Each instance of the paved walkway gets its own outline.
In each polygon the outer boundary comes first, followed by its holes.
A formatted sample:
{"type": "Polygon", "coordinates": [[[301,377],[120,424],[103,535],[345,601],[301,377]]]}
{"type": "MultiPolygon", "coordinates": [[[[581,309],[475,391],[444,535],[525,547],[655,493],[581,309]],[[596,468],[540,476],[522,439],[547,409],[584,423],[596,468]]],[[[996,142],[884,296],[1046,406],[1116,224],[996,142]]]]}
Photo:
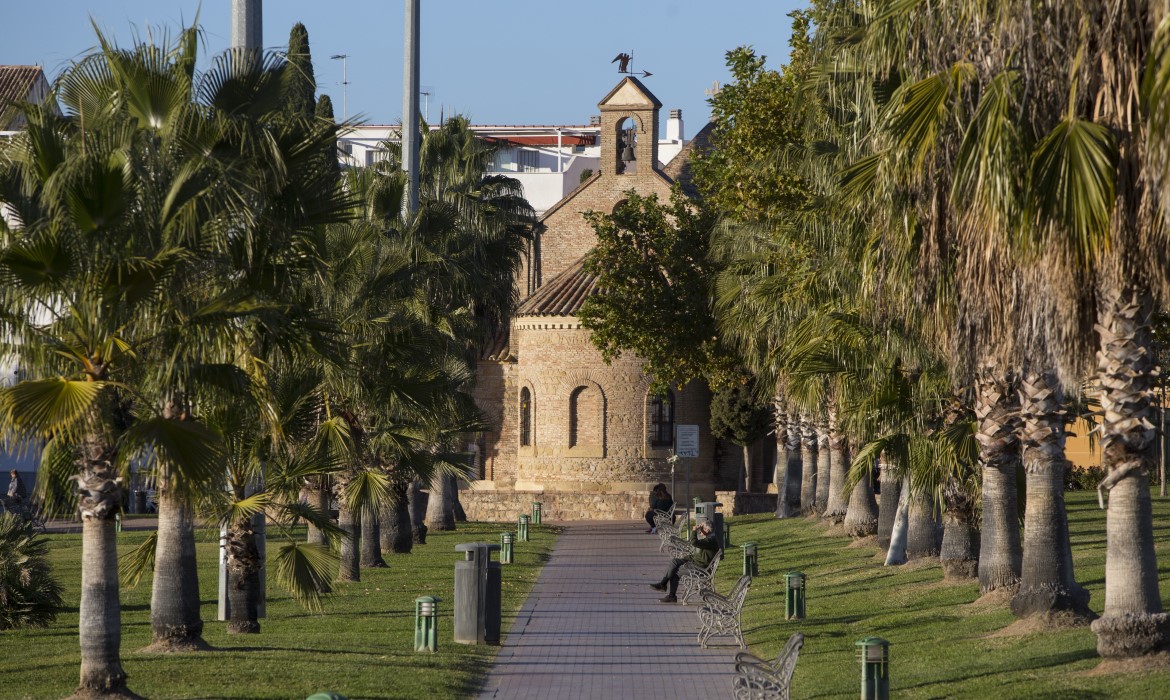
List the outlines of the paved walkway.
{"type": "Polygon", "coordinates": [[[580,698],[692,698],[708,700],[730,696],[737,647],[728,637],[711,640],[718,645],[703,650],[695,640],[699,627],[695,603],[685,606],[659,603],[660,594],[647,586],[657,580],[669,561],[658,549],[659,538],[645,533],[645,525],[634,522],[570,523],[559,539],[534,588],[505,639],[479,698],[502,700],[568,700],[580,698]]]}

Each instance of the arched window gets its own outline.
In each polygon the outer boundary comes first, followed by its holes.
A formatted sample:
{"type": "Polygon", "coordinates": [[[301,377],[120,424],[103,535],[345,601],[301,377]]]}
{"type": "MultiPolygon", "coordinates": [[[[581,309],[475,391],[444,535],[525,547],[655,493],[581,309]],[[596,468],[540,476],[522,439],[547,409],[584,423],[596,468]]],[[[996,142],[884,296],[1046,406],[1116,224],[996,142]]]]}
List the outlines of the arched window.
{"type": "Polygon", "coordinates": [[[530,446],[532,443],[532,396],[530,391],[527,387],[523,387],[520,393],[519,406],[520,414],[519,418],[520,426],[520,446],[530,446]]]}
{"type": "Polygon", "coordinates": [[[569,447],[588,446],[600,446],[604,444],[603,431],[603,398],[598,388],[584,385],[574,389],[570,397],[569,447]]]}
{"type": "Polygon", "coordinates": [[[650,413],[650,433],[651,447],[670,447],[673,443],[674,413],[674,399],[671,391],[651,397],[650,413]]]}
{"type": "Polygon", "coordinates": [[[619,174],[634,174],[638,172],[638,166],[636,158],[638,126],[633,118],[628,117],[617,122],[617,130],[615,172],[619,174]]]}

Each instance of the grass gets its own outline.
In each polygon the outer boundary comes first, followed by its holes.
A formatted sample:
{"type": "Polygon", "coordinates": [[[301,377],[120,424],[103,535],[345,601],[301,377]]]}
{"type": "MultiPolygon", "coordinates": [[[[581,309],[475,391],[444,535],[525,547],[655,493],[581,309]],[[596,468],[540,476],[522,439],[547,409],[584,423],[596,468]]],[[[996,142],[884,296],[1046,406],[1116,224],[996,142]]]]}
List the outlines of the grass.
{"type": "MultiPolygon", "coordinates": [[[[201,532],[198,547],[205,638],[217,651],[197,654],[169,655],[135,653],[150,642],[150,580],[122,593],[122,659],[132,690],[149,698],[302,698],[328,689],[352,698],[457,698],[474,692],[491,663],[498,647],[453,644],[453,564],[463,556],[453,550],[457,543],[477,541],[498,542],[504,524],[462,523],[454,533],[431,532],[426,546],[417,545],[411,555],[387,556],[388,569],[363,569],[361,583],[337,584],[321,615],[306,612],[270,579],[267,612],[260,635],[227,635],[224,622],[216,622],[216,544],[211,531],[201,532]],[[435,655],[413,652],[414,597],[431,594],[440,598],[439,649],[435,655]]],[[[0,632],[0,698],[59,698],[70,694],[77,684],[79,665],[77,633],[80,574],[80,535],[50,535],[53,569],[65,587],[65,610],[49,629],[0,632]]],[[[532,526],[530,543],[516,543],[515,564],[503,567],[503,628],[506,632],[532,586],[556,539],[554,529],[532,526]]],[[[119,535],[120,554],[142,541],[147,532],[124,532],[119,535]]],[[[270,557],[280,545],[272,539],[270,557]]]]}
{"type": "MultiPolygon", "coordinates": [[[[1170,684],[1170,670],[1089,675],[1100,661],[1095,652],[1095,637],[1087,627],[1012,636],[997,633],[1015,620],[1004,603],[980,602],[976,583],[946,583],[938,561],[884,568],[875,546],[851,546],[848,538],[822,523],[804,519],[777,520],[768,514],[731,518],[733,544],[758,541],[760,576],[755,579],[743,613],[744,634],[754,654],[772,659],[794,631],[807,636],[793,680],[793,698],[859,697],[860,672],[855,641],[874,634],[890,641],[891,693],[902,698],[981,697],[1041,698],[1164,697],[1170,684]],[[808,577],[807,620],[784,621],[784,572],[802,570],[808,577]]],[[[1104,603],[1105,513],[1097,508],[1094,493],[1078,492],[1067,496],[1076,577],[1092,594],[1090,606],[1100,615],[1104,603]]],[[[1154,516],[1164,604],[1170,605],[1165,579],[1170,563],[1170,500],[1154,499],[1154,516]]],[[[740,554],[729,552],[728,564],[719,570],[719,591],[728,590],[741,573],[740,554]]]]}

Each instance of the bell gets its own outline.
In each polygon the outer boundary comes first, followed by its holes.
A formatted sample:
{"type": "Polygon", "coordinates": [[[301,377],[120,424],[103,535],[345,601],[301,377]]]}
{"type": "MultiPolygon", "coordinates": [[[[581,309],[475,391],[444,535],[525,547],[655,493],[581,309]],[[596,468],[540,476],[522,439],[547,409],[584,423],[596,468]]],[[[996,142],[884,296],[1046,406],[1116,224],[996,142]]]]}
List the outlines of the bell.
{"type": "Polygon", "coordinates": [[[626,163],[636,161],[636,157],[634,148],[628,144],[622,151],[621,160],[626,163]]]}

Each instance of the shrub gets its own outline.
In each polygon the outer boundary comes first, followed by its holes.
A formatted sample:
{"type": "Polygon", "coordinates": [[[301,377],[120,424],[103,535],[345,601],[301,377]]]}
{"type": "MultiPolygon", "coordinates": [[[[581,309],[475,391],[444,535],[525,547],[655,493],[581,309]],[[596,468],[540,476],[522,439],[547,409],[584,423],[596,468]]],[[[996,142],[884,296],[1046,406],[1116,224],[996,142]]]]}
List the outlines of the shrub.
{"type": "Polygon", "coordinates": [[[1084,467],[1076,467],[1069,465],[1065,471],[1065,488],[1070,491],[1095,490],[1100,482],[1104,479],[1105,475],[1104,469],[1098,466],[1084,467]]]}
{"type": "Polygon", "coordinates": [[[31,524],[10,513],[2,513],[0,517],[0,630],[46,626],[54,620],[61,605],[61,586],[51,574],[47,559],[48,543],[45,538],[34,535],[31,524]]]}

